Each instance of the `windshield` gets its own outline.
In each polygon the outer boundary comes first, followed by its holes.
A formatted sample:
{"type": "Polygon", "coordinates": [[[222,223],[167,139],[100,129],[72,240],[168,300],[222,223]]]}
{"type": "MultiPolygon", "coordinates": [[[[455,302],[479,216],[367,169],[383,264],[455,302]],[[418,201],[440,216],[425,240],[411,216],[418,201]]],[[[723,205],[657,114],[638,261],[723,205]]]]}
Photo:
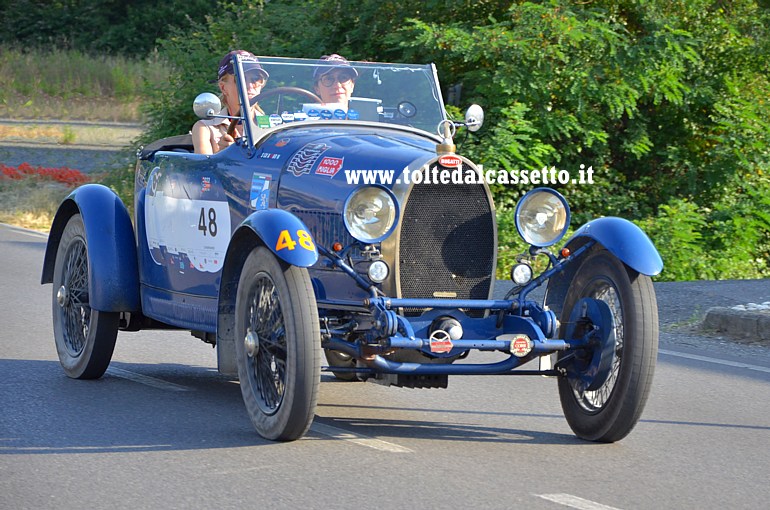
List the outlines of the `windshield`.
{"type": "MultiPolygon", "coordinates": [[[[269,75],[256,102],[261,113],[256,120],[257,127],[267,129],[290,122],[334,120],[354,120],[403,125],[435,133],[439,122],[446,118],[444,108],[433,65],[386,64],[340,60],[329,60],[295,59],[259,56],[259,65],[269,75]]],[[[248,82],[250,74],[249,63],[243,62],[243,69],[248,82]]]]}

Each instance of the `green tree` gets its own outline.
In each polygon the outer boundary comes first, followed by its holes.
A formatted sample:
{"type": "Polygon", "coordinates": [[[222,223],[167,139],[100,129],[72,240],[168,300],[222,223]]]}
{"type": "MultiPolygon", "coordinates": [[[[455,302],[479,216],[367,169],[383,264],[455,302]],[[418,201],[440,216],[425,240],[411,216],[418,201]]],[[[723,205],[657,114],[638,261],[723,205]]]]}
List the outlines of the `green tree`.
{"type": "Polygon", "coordinates": [[[596,214],[648,215],[672,196],[707,194],[718,180],[730,179],[738,169],[707,157],[715,136],[723,135],[717,115],[720,102],[731,96],[722,67],[742,61],[755,72],[768,64],[759,49],[766,46],[768,37],[760,22],[753,25],[754,39],[735,24],[757,18],[748,1],[739,21],[731,21],[722,9],[711,9],[711,2],[690,2],[680,5],[667,2],[593,2],[586,5],[554,1],[545,3],[515,2],[501,18],[445,23],[410,20],[410,26],[396,35],[407,56],[413,57],[429,48],[430,57],[443,63],[440,67],[451,70],[450,81],[461,81],[469,99],[485,103],[492,124],[497,126],[513,105],[523,104],[527,112],[521,120],[534,128],[534,153],[525,146],[514,146],[515,150],[499,150],[511,146],[508,140],[483,135],[476,149],[488,165],[530,168],[541,163],[535,154],[548,154],[550,162],[568,170],[591,164],[602,184],[590,190],[568,186],[571,197],[585,212],[580,219],[596,214]]]}
{"type": "Polygon", "coordinates": [[[122,0],[6,0],[0,3],[0,43],[24,47],[32,47],[46,49],[73,49],[92,54],[103,53],[135,57],[144,57],[154,49],[157,39],[165,37],[172,28],[186,29],[195,21],[202,22],[209,13],[216,12],[217,0],[169,0],[162,2],[151,0],[133,0],[129,2],[122,0]]]}

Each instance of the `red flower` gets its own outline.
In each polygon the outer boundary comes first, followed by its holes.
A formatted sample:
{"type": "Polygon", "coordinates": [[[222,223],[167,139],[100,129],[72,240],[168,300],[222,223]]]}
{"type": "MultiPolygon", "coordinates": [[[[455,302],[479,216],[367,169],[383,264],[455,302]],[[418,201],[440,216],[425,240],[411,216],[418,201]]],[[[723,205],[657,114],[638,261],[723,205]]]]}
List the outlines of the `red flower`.
{"type": "Polygon", "coordinates": [[[78,170],[66,167],[54,168],[43,167],[41,166],[34,167],[28,163],[24,162],[17,167],[10,167],[0,163],[0,179],[7,179],[20,180],[26,178],[31,178],[41,180],[49,180],[73,186],[83,184],[90,181],[89,177],[78,170]]]}

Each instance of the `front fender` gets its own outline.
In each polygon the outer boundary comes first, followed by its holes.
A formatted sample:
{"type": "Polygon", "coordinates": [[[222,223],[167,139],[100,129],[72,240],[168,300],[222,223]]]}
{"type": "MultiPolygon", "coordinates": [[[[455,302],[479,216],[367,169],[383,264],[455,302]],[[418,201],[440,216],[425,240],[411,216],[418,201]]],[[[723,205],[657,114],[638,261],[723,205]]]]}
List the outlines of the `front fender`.
{"type": "Polygon", "coordinates": [[[278,209],[267,209],[255,211],[243,221],[236,231],[235,237],[241,229],[247,228],[253,231],[272,252],[281,259],[290,264],[301,267],[310,267],[318,260],[318,251],[306,225],[300,219],[290,212],[278,209]]]}
{"type": "Polygon", "coordinates": [[[140,309],[137,255],[134,231],[127,209],[118,196],[107,187],[99,184],[87,184],[76,189],[65,198],[55,216],[50,232],[45,254],[41,280],[41,284],[52,283],[56,256],[63,230],[71,216],[80,212],[85,229],[89,264],[89,301],[92,309],[105,312],[136,311],[140,309]]]}
{"type": "MultiPolygon", "coordinates": [[[[627,265],[638,272],[650,276],[659,274],[663,266],[662,260],[655,247],[645,233],[636,225],[626,220],[615,217],[606,217],[590,221],[578,229],[565,245],[573,252],[590,240],[594,240],[627,265]]],[[[588,254],[584,253],[578,260],[566,265],[563,270],[551,277],[548,282],[545,299],[545,304],[559,316],[562,312],[564,301],[570,285],[580,265],[580,261],[588,254]]],[[[594,245],[590,250],[599,249],[599,245],[594,245]]]]}
{"type": "Polygon", "coordinates": [[[566,244],[569,246],[580,238],[589,238],[595,240],[628,266],[640,273],[650,276],[654,276],[660,273],[663,267],[663,262],[658,252],[649,237],[635,224],[625,219],[614,217],[604,217],[589,222],[578,229],[566,244]]]}

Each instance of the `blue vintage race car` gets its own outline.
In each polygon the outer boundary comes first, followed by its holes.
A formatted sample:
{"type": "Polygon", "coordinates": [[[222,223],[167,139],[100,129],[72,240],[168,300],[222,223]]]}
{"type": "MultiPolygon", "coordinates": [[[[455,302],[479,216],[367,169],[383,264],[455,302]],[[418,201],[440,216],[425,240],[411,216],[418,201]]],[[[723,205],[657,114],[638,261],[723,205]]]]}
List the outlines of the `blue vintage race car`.
{"type": "MultiPolygon", "coordinates": [[[[661,272],[663,262],[649,239],[636,225],[619,218],[601,218],[581,226],[559,251],[548,249],[560,241],[569,225],[569,206],[560,193],[548,188],[533,189],[520,200],[515,211],[517,231],[530,246],[510,271],[514,286],[504,299],[493,299],[497,245],[496,223],[492,196],[476,164],[456,153],[452,138],[457,128],[475,130],[483,123],[483,110],[472,106],[462,123],[447,119],[434,66],[352,62],[358,76],[348,109],[323,104],[312,90],[313,74],[321,61],[259,57],[270,78],[260,95],[250,100],[245,92],[247,66],[237,54],[232,57],[243,112],[258,101],[260,115],[230,119],[242,123],[244,135],[215,155],[194,154],[190,135],[165,138],[140,149],[137,157],[133,222],[117,194],[95,183],[76,188],[61,204],[51,228],[41,282],[53,284],[53,327],[60,362],[68,376],[81,379],[100,378],[110,362],[118,330],[181,328],[216,346],[219,372],[238,377],[245,404],[256,430],[267,439],[292,440],[303,436],[313,420],[321,371],[330,371],[338,378],[417,388],[446,388],[449,375],[516,374],[555,376],[567,422],[581,439],[610,442],[626,437],[640,417],[651,385],[658,343],[657,304],[650,277],[661,272]],[[471,363],[472,351],[497,351],[495,362],[471,363]],[[538,256],[548,263],[545,271],[535,277],[532,262],[538,256]],[[543,302],[530,300],[530,292],[546,284],[543,302]],[[521,368],[538,357],[540,367],[521,368]],[[329,365],[322,366],[321,349],[329,365]]],[[[198,115],[210,119],[221,112],[218,97],[204,93],[193,104],[198,115]]]]}

